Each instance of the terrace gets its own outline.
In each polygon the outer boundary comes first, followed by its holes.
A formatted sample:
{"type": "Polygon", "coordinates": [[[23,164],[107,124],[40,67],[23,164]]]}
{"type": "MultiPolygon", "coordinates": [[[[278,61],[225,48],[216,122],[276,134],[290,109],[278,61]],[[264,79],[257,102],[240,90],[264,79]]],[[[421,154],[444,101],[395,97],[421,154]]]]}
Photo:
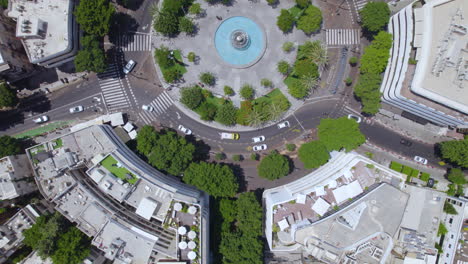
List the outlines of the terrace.
{"type": "Polygon", "coordinates": [[[101,161],[100,165],[102,166],[115,176],[123,181],[128,183],[134,185],[138,179],[138,178],[127,169],[110,155],[105,158],[105,159],[101,161]]]}

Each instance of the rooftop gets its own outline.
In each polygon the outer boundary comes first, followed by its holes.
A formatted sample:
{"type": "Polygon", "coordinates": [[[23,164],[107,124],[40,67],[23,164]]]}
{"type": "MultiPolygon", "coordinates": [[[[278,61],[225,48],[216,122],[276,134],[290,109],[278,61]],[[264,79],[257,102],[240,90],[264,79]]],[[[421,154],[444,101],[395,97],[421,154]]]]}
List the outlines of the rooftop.
{"type": "Polygon", "coordinates": [[[8,16],[16,19],[17,23],[16,36],[22,39],[26,50],[30,59],[31,63],[39,63],[44,60],[53,55],[64,52],[69,48],[71,36],[71,27],[73,4],[73,0],[37,0],[33,1],[23,0],[9,0],[9,7],[8,16]]]}
{"type": "Polygon", "coordinates": [[[32,177],[32,172],[28,163],[26,155],[18,155],[16,156],[8,156],[0,159],[0,200],[12,199],[24,194],[29,193],[37,189],[35,184],[24,180],[25,178],[32,177]]]}

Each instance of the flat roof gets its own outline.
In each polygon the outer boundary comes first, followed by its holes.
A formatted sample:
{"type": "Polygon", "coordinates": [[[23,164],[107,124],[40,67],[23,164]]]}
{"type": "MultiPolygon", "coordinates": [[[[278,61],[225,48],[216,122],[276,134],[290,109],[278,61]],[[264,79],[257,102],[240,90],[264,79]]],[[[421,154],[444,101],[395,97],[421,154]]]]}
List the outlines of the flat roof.
{"type": "Polygon", "coordinates": [[[137,214],[148,220],[150,220],[158,205],[158,203],[152,199],[147,197],[146,197],[142,199],[136,210],[136,214],[137,214]]]}

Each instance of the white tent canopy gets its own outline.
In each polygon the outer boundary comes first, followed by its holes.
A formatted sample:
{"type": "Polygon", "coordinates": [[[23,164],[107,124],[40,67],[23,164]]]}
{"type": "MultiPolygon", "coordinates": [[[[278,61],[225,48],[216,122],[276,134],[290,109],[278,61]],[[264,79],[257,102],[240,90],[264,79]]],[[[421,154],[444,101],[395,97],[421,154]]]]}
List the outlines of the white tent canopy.
{"type": "Polygon", "coordinates": [[[312,207],[312,210],[316,212],[318,215],[323,216],[327,211],[330,206],[331,205],[324,200],[325,199],[319,198],[318,199],[314,204],[312,207]]]}
{"type": "Polygon", "coordinates": [[[174,206],[174,210],[177,211],[178,211],[182,210],[182,204],[180,203],[175,203],[174,206]]]}
{"type": "Polygon", "coordinates": [[[334,190],[333,191],[334,196],[337,203],[340,204],[340,203],[356,196],[362,193],[364,191],[363,190],[358,181],[354,181],[348,185],[342,186],[334,190]]]}
{"type": "Polygon", "coordinates": [[[188,244],[186,243],[188,242],[183,241],[179,242],[178,247],[183,250],[187,248],[188,244]]]}
{"type": "Polygon", "coordinates": [[[307,196],[303,194],[297,194],[296,197],[296,203],[301,204],[305,204],[306,202],[306,200],[307,196]]]}
{"type": "Polygon", "coordinates": [[[194,260],[197,256],[197,255],[194,251],[190,251],[187,255],[187,256],[190,260],[194,260]]]}
{"type": "Polygon", "coordinates": [[[284,219],[280,221],[279,220],[278,224],[281,231],[283,231],[290,226],[289,225],[289,224],[287,220],[285,219],[284,219]]]}
{"type": "Polygon", "coordinates": [[[195,249],[196,247],[196,243],[193,241],[189,241],[188,244],[188,248],[191,249],[195,249]]]}
{"type": "Polygon", "coordinates": [[[178,229],[178,234],[181,235],[185,235],[187,233],[187,229],[183,226],[180,226],[178,229]]]}
{"type": "Polygon", "coordinates": [[[188,209],[188,213],[192,215],[193,215],[197,212],[197,208],[194,206],[190,206],[188,209]]]}
{"type": "Polygon", "coordinates": [[[316,196],[322,196],[326,194],[325,189],[324,191],[324,186],[316,186],[315,189],[316,196]]]}
{"type": "Polygon", "coordinates": [[[189,239],[193,239],[196,238],[197,235],[195,231],[191,230],[193,231],[189,231],[188,233],[188,237],[189,239]]]}

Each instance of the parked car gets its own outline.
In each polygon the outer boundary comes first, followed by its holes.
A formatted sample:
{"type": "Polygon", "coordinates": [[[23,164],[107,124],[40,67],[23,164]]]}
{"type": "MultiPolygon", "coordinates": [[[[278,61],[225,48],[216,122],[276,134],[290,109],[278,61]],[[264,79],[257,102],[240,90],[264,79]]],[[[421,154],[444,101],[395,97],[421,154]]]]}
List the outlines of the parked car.
{"type": "Polygon", "coordinates": [[[253,151],[262,151],[267,149],[267,145],[265,144],[260,144],[262,145],[257,145],[253,146],[253,151]]]}
{"type": "Polygon", "coordinates": [[[353,119],[358,123],[360,123],[362,121],[361,117],[351,114],[349,114],[348,117],[348,119],[353,119]]]}
{"type": "Polygon", "coordinates": [[[154,110],[154,108],[152,106],[148,105],[142,105],[142,109],[146,111],[153,112],[154,110]]]}
{"type": "Polygon", "coordinates": [[[136,62],[132,60],[129,60],[131,61],[127,61],[129,62],[124,66],[123,71],[126,74],[128,74],[132,71],[136,64],[136,62]]]}
{"type": "Polygon", "coordinates": [[[290,125],[289,121],[285,121],[281,123],[280,123],[277,125],[279,129],[286,128],[286,127],[290,127],[290,125]]]}
{"type": "Polygon", "coordinates": [[[42,123],[47,122],[49,120],[48,116],[44,115],[45,116],[41,116],[35,119],[33,119],[34,122],[39,124],[42,123]]]}
{"type": "Polygon", "coordinates": [[[192,133],[192,131],[191,130],[187,128],[182,125],[179,125],[178,128],[180,131],[187,135],[191,135],[192,133]]]}
{"type": "Polygon", "coordinates": [[[412,144],[413,143],[403,138],[401,138],[400,143],[408,147],[410,147],[412,144]]]}
{"type": "Polygon", "coordinates": [[[252,139],[253,143],[256,143],[265,141],[265,136],[261,135],[263,136],[253,137],[252,139]]]}
{"type": "Polygon", "coordinates": [[[428,163],[427,159],[424,158],[419,156],[415,156],[414,158],[414,162],[415,161],[422,164],[426,165],[428,163]]]}
{"type": "Polygon", "coordinates": [[[240,137],[238,133],[220,133],[221,137],[221,139],[228,139],[235,140],[239,140],[240,137]]]}
{"type": "Polygon", "coordinates": [[[427,187],[432,188],[434,186],[435,182],[436,181],[432,178],[429,178],[428,182],[427,183],[427,187]]]}
{"type": "Polygon", "coordinates": [[[73,114],[74,113],[78,113],[83,111],[84,110],[83,106],[79,105],[80,106],[76,106],[69,109],[69,112],[73,114]]]}

